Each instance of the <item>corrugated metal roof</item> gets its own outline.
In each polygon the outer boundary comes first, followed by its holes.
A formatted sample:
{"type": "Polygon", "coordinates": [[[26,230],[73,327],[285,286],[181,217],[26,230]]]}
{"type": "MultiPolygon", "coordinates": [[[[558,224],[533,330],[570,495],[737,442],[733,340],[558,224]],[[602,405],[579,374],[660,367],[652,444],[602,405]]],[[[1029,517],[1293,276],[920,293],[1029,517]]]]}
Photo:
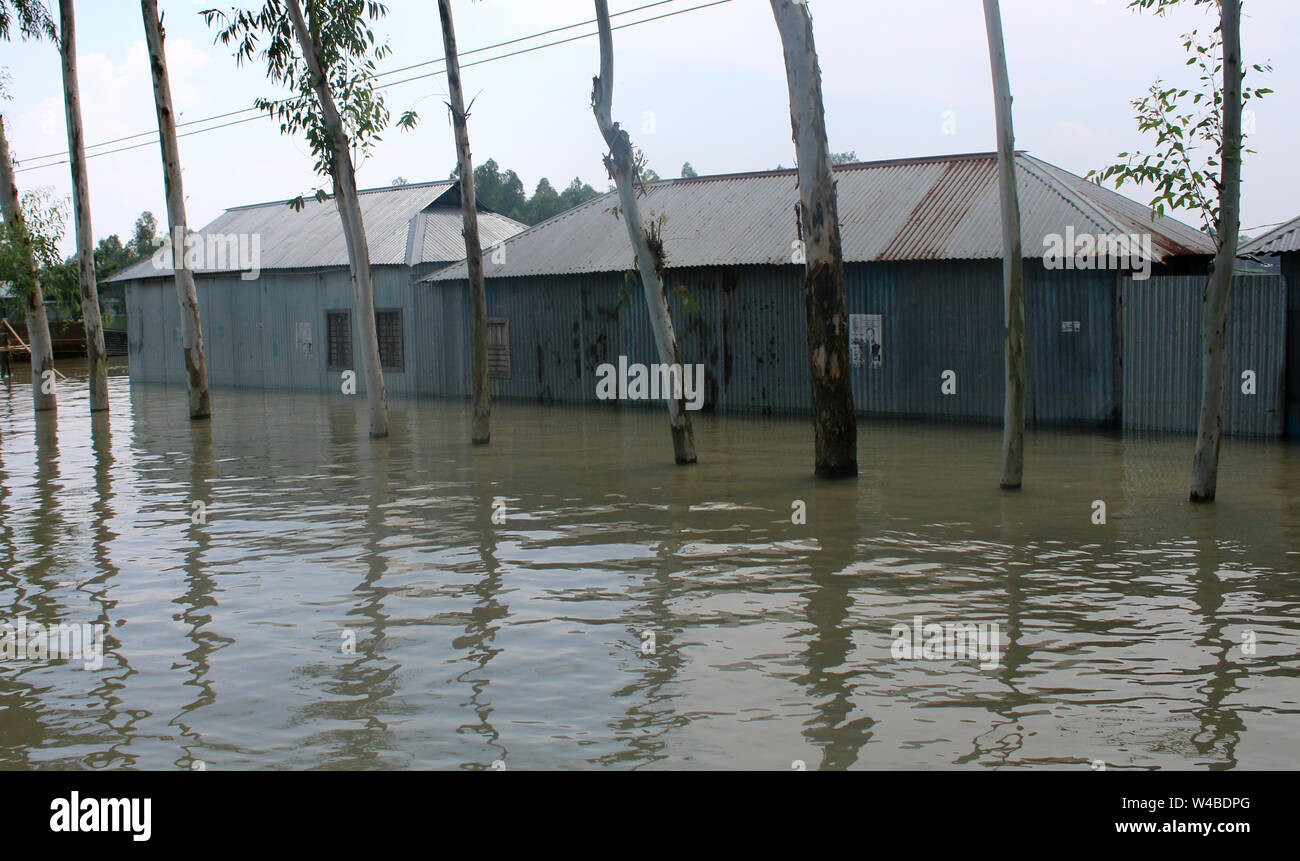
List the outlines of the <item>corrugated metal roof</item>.
{"type": "Polygon", "coordinates": [[[1239,251],[1240,254],[1273,254],[1300,251],[1300,216],[1246,243],[1239,251]]]}
{"type": "MultiPolygon", "coordinates": [[[[454,181],[440,181],[362,190],[358,194],[372,265],[407,265],[456,261],[465,257],[458,187],[454,181]]],[[[348,266],[348,259],[339,214],[332,195],[321,202],[308,195],[301,210],[295,211],[285,200],[231,208],[196,233],[205,236],[258,235],[261,270],[348,266]]],[[[483,245],[497,243],[527,226],[496,213],[482,212],[479,219],[483,245]]],[[[114,275],[109,281],[151,277],[171,277],[172,269],[156,267],[151,260],[143,260],[114,275]]],[[[199,266],[195,272],[233,271],[233,267],[199,266]]]]}
{"type": "MultiPolygon", "coordinates": [[[[844,259],[849,262],[951,259],[1001,259],[1001,220],[995,152],[845,164],[835,168],[844,259]]],[[[793,170],[667,180],[651,184],[641,202],[642,218],[667,215],[663,237],[670,267],[789,263],[796,232],[797,175],[793,170]]],[[[1045,236],[1073,227],[1076,234],[1150,233],[1157,260],[1173,255],[1213,253],[1213,246],[1202,233],[1169,217],[1152,218],[1151,209],[1022,152],[1016,155],[1023,244],[1027,256],[1041,255],[1045,236]]],[[[625,227],[610,211],[618,199],[613,191],[522,232],[504,243],[505,263],[485,262],[486,276],[502,277],[627,270],[633,265],[625,227]]],[[[463,261],[430,275],[428,281],[465,279],[463,261]]]]}
{"type": "MultiPolygon", "coordinates": [[[[411,225],[405,259],[406,265],[460,260],[465,257],[462,210],[457,206],[449,207],[440,204],[421,211],[415,215],[411,225]]],[[[528,226],[496,213],[480,211],[477,219],[481,247],[486,247],[499,243],[523,230],[528,226]]]]}

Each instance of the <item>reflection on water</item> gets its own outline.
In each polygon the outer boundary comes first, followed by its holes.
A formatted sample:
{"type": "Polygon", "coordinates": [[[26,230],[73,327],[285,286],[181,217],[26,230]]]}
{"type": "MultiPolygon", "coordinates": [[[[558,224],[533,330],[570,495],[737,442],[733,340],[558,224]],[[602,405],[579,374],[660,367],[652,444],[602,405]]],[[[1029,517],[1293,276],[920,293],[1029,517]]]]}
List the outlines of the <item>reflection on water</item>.
{"type": "Polygon", "coordinates": [[[218,391],[212,423],[189,423],[184,391],[111,379],[112,415],[89,418],[84,374],[61,387],[59,415],[33,419],[26,385],[0,386],[0,621],[93,622],[108,626],[104,667],[86,671],[79,662],[0,662],[0,766],[82,768],[601,768],[874,768],[1083,767],[1100,758],[1111,768],[1294,768],[1300,765],[1300,585],[1300,446],[1232,440],[1225,446],[1218,504],[1194,508],[1184,502],[1191,440],[1043,431],[1030,437],[1025,492],[997,491],[1000,433],[995,428],[891,422],[861,424],[860,481],[814,482],[807,420],[695,416],[701,464],[677,469],[660,413],[496,404],[491,447],[467,446],[469,410],[463,402],[393,401],[391,438],[368,439],[362,400],[260,391],[218,391]],[[891,628],[919,616],[934,622],[998,622],[1000,661],[895,659],[891,628]],[[1093,500],[1106,502],[1107,523],[1093,524],[1093,500]],[[795,500],[806,503],[807,524],[791,522],[795,500]]]}

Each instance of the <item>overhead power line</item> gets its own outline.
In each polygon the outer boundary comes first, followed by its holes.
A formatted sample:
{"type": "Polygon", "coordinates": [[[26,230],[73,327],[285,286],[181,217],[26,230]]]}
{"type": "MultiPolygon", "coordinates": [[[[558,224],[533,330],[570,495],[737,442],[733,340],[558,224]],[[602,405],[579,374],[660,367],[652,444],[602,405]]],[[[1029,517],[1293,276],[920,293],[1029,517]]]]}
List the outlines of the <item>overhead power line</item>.
{"type": "MultiPolygon", "coordinates": [[[[256,111],[253,115],[180,133],[176,137],[187,137],[257,120],[271,118],[270,114],[257,107],[250,107],[176,124],[178,129],[212,122],[256,111]]],[[[147,131],[114,139],[87,146],[88,150],[149,136],[149,139],[135,144],[86,154],[87,159],[158,145],[157,131],[147,131]]],[[[458,53],[458,58],[472,55],[596,23],[596,19],[590,19],[458,53]]],[[[462,64],[463,69],[597,36],[598,32],[589,32],[542,44],[462,64]]],[[[731,2],[731,0],[714,0],[708,2],[613,26],[611,30],[620,30],[731,2]]],[[[22,163],[51,158],[59,159],[48,163],[20,167],[14,172],[19,173],[58,166],[69,162],[67,151],[22,159],[22,163]]],[[[445,68],[377,85],[375,89],[381,90],[420,80],[445,74],[445,68]]],[[[376,74],[379,78],[438,63],[445,63],[445,58],[436,58],[376,74]]],[[[617,17],[664,5],[676,0],[659,0],[616,13],[610,17],[617,17]]]]}

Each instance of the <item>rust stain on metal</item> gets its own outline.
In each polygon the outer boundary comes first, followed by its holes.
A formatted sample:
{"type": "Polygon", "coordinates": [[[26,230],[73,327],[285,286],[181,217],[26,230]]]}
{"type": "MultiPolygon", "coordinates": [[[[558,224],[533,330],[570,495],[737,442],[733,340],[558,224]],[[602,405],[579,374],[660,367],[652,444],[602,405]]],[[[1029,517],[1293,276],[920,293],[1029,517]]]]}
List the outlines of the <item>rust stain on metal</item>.
{"type": "Polygon", "coordinates": [[[953,233],[971,211],[979,197],[987,192],[990,184],[996,181],[997,171],[996,159],[991,157],[985,160],[963,160],[948,163],[939,178],[914,206],[903,225],[875,260],[906,260],[939,259],[946,257],[946,248],[953,233]]]}

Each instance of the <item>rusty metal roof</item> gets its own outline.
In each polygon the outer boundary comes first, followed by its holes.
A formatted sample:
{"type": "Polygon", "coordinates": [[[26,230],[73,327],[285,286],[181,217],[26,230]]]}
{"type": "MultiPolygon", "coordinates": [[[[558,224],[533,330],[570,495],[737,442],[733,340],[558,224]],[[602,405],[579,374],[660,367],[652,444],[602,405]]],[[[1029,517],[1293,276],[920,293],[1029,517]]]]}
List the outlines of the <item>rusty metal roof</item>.
{"type": "MultiPolygon", "coordinates": [[[[367,189],[358,193],[372,265],[413,265],[421,263],[445,263],[465,258],[458,184],[451,180],[367,189]]],[[[332,195],[320,201],[308,195],[301,210],[292,209],[285,200],[230,208],[196,233],[205,236],[258,235],[261,270],[316,268],[348,266],[348,258],[339,214],[332,195]]],[[[483,245],[494,244],[526,228],[523,224],[496,213],[480,211],[479,222],[483,245]]],[[[158,267],[148,258],[113,275],[108,281],[172,276],[170,267],[158,267]]],[[[195,267],[196,272],[234,271],[232,266],[217,268],[206,265],[195,267]]]]}
{"type": "MultiPolygon", "coordinates": [[[[835,168],[844,260],[851,262],[957,259],[1000,259],[1002,251],[996,153],[977,153],[841,165],[835,168]]],[[[795,169],[668,180],[652,183],[641,201],[642,218],[666,216],[663,237],[670,267],[790,263],[796,228],[797,177],[795,169]]],[[[1151,209],[1020,151],[1016,156],[1023,245],[1027,257],[1043,254],[1045,237],[1073,227],[1075,234],[1150,234],[1156,259],[1189,254],[1213,254],[1213,246],[1204,234],[1170,217],[1152,217],[1151,209]]],[[[503,242],[504,262],[485,261],[486,276],[504,277],[627,270],[633,266],[625,226],[611,213],[618,196],[612,192],[556,216],[503,242]]],[[[463,260],[431,275],[428,282],[466,278],[463,260]]]]}
{"type": "Polygon", "coordinates": [[[1300,217],[1297,217],[1250,241],[1239,249],[1239,254],[1274,254],[1300,251],[1300,217]]]}

